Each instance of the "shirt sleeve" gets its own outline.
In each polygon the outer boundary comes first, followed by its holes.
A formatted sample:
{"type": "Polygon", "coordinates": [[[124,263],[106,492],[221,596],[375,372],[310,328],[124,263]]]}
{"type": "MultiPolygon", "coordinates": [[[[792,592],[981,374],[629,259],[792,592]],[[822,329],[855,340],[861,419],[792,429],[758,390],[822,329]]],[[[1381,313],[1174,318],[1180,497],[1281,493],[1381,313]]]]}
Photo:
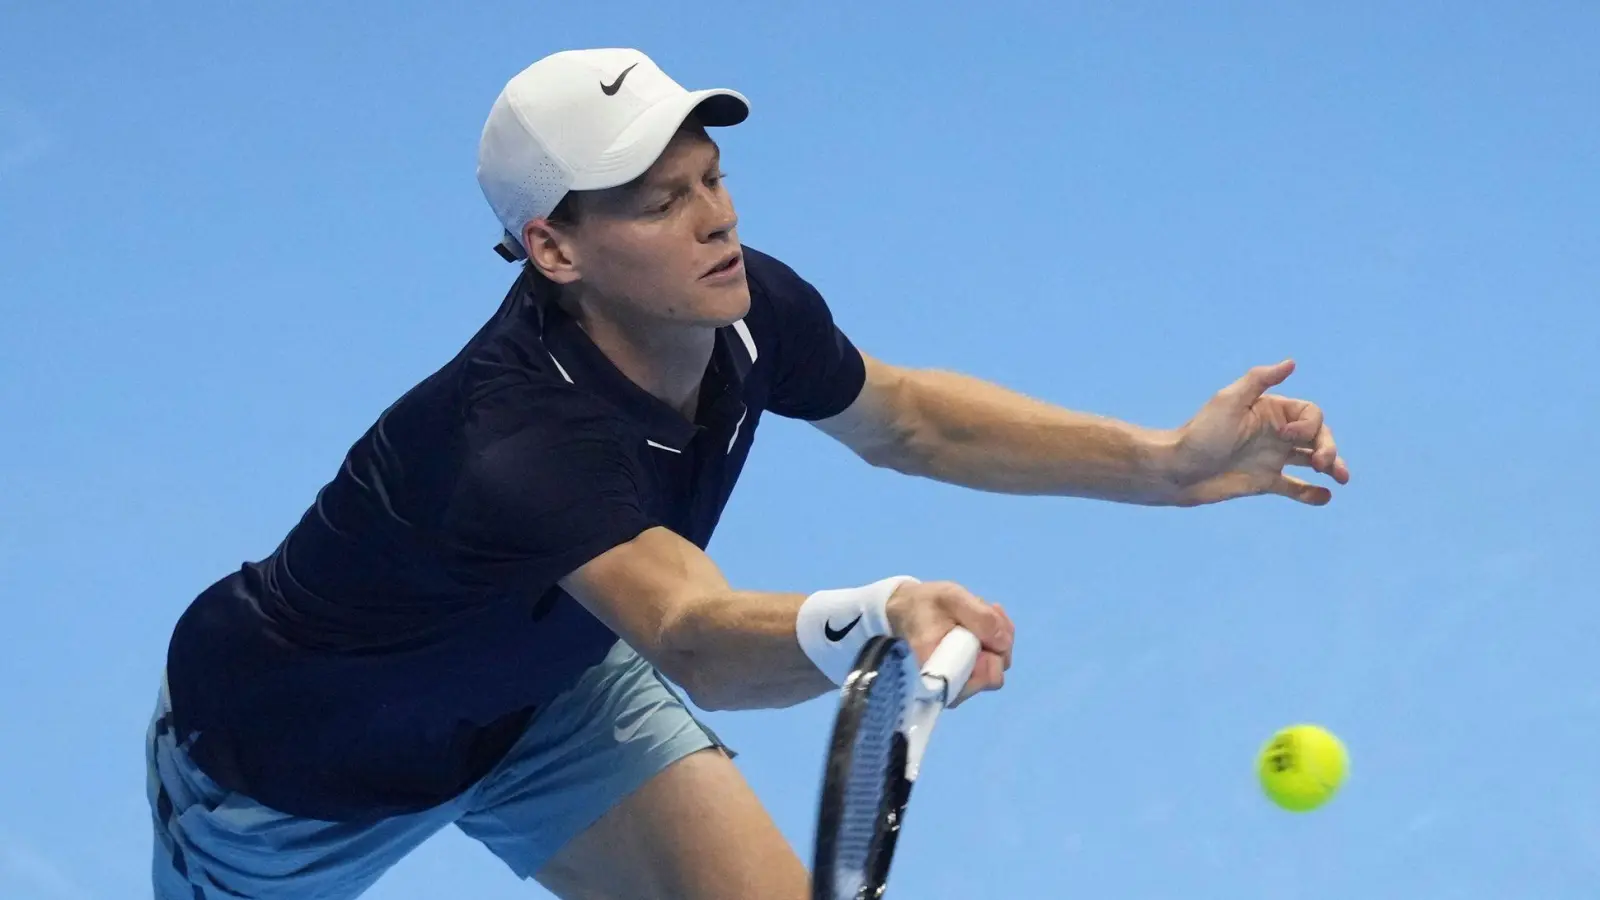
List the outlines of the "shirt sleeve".
{"type": "Polygon", "coordinates": [[[531,427],[496,440],[467,460],[445,519],[457,565],[475,577],[499,587],[542,592],[595,557],[660,523],[645,510],[640,487],[643,474],[639,460],[613,431],[585,423],[562,422],[563,428],[531,427]]]}
{"type": "Polygon", "coordinates": [[[786,265],[769,257],[759,257],[759,287],[770,308],[772,336],[768,342],[773,351],[774,363],[768,409],[781,416],[814,421],[843,412],[858,396],[865,382],[865,364],[858,350],[835,321],[831,309],[819,291],[786,265]]]}

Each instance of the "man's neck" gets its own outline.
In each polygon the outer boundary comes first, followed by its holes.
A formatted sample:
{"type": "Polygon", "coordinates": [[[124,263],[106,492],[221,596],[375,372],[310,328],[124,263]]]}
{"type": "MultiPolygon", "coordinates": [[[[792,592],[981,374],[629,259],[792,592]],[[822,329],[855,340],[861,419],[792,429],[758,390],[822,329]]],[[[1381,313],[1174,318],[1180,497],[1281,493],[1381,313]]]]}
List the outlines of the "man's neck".
{"type": "Polygon", "coordinates": [[[715,345],[715,330],[707,327],[665,325],[659,322],[635,323],[610,319],[585,310],[576,316],[577,322],[594,344],[624,376],[692,421],[695,417],[701,384],[715,345]]]}

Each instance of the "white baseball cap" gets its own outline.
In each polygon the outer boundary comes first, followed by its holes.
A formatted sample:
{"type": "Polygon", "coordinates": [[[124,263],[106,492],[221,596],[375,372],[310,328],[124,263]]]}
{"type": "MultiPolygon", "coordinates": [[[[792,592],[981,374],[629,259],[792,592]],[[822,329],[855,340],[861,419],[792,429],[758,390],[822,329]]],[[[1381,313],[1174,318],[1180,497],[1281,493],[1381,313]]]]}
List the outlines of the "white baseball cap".
{"type": "Polygon", "coordinates": [[[691,112],[706,126],[732,126],[748,117],[749,101],[735,90],[719,89],[688,91],[669,77],[645,54],[635,49],[588,49],[557,52],[532,64],[510,80],[495,101],[481,135],[477,173],[480,187],[506,233],[496,250],[508,261],[525,258],[520,236],[526,222],[548,215],[570,190],[600,190],[625,184],[647,171],[691,112]]]}

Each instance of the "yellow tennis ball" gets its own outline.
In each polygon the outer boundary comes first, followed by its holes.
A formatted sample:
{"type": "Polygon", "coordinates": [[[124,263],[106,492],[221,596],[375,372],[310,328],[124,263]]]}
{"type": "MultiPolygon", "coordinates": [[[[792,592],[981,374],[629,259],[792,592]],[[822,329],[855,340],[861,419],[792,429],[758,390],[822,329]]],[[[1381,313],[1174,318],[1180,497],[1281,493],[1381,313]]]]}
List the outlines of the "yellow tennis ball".
{"type": "Polygon", "coordinates": [[[1312,810],[1324,804],[1338,791],[1348,772],[1348,755],[1342,742],[1325,728],[1311,724],[1299,724],[1277,731],[1263,747],[1258,757],[1258,771],[1263,790],[1272,801],[1286,810],[1300,812],[1312,810]]]}

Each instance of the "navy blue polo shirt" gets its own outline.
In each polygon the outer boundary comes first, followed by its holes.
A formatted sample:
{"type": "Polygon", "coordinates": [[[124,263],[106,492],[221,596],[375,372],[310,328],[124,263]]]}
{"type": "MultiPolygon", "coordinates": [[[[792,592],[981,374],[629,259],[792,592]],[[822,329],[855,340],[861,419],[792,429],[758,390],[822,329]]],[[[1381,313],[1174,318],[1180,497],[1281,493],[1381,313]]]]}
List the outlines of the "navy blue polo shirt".
{"type": "Polygon", "coordinates": [[[524,273],[495,314],[451,361],[403,395],[353,444],[337,472],[274,552],[216,581],[192,602],[175,627],[166,662],[174,725],[197,763],[220,784],[284,812],[331,820],[367,819],[424,809],[450,799],[489,772],[540,707],[602,659],[617,638],[556,584],[591,558],[653,526],[664,526],[705,549],[746,460],[763,411],[801,420],[827,417],[848,407],[864,383],[864,364],[818,292],[781,261],[745,248],[752,307],[741,322],[719,329],[693,422],[626,379],[558,306],[540,301],[536,280],[524,273]]]}

